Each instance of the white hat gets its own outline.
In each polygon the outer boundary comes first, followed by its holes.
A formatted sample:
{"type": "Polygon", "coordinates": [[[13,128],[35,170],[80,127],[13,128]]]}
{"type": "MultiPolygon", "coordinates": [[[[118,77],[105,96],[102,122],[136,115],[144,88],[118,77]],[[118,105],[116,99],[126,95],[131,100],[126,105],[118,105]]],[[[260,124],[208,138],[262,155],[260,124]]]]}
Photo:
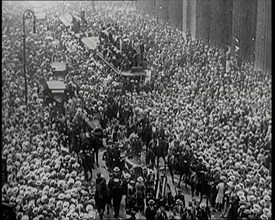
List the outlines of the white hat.
{"type": "Polygon", "coordinates": [[[119,171],[121,170],[117,167],[114,167],[113,171],[119,171]]]}
{"type": "Polygon", "coordinates": [[[90,204],[89,203],[86,207],[86,211],[89,212],[93,211],[93,206],[90,204]]]}
{"type": "Polygon", "coordinates": [[[128,173],[126,173],[124,177],[127,179],[128,179],[132,176],[128,173]]]}
{"type": "Polygon", "coordinates": [[[70,202],[65,201],[63,204],[63,209],[66,208],[68,208],[70,204],[68,203],[70,202]]]}
{"type": "Polygon", "coordinates": [[[268,216],[266,214],[262,214],[260,217],[260,220],[268,220],[268,216]]]}
{"type": "Polygon", "coordinates": [[[205,208],[206,207],[206,203],[205,202],[201,202],[200,204],[200,208],[205,208]]]}
{"type": "Polygon", "coordinates": [[[271,197],[269,195],[265,195],[264,198],[265,201],[271,201],[271,197]]]}
{"type": "Polygon", "coordinates": [[[21,220],[29,220],[29,217],[27,215],[23,215],[25,216],[22,216],[21,220]]]}
{"type": "Polygon", "coordinates": [[[63,200],[65,197],[65,195],[66,194],[62,193],[58,195],[58,199],[63,200]]]}
{"type": "Polygon", "coordinates": [[[114,178],[114,182],[118,183],[119,181],[119,179],[118,178],[114,178]]]}

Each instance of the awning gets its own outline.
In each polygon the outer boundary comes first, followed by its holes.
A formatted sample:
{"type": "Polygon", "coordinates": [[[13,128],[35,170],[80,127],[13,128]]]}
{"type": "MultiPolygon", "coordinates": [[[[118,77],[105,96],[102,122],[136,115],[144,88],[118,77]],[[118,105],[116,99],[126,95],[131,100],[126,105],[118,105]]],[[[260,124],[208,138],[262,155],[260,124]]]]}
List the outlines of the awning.
{"type": "Polygon", "coordinates": [[[146,73],[144,72],[138,72],[132,73],[129,71],[127,72],[121,72],[119,73],[123,76],[129,77],[142,76],[146,76],[146,73]]]}
{"type": "Polygon", "coordinates": [[[63,81],[51,80],[53,81],[47,81],[48,88],[51,90],[56,92],[56,90],[64,90],[66,89],[65,85],[63,81]]]}
{"type": "Polygon", "coordinates": [[[97,37],[85,37],[87,38],[83,38],[81,41],[90,49],[96,49],[96,48],[99,43],[99,38],[97,37]]]}
{"type": "Polygon", "coordinates": [[[66,15],[61,15],[59,18],[62,23],[67,27],[71,25],[72,25],[72,17],[70,15],[64,14],[66,15]]]}
{"type": "Polygon", "coordinates": [[[51,66],[54,70],[55,71],[65,71],[66,69],[66,63],[64,62],[53,62],[52,61],[51,66]]]}

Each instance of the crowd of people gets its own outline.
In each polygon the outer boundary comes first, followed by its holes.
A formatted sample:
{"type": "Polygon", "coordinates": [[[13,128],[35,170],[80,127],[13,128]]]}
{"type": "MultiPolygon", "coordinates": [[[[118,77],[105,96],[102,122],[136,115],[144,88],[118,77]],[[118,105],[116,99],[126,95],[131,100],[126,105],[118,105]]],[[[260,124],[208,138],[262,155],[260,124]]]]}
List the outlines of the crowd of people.
{"type": "MultiPolygon", "coordinates": [[[[92,13],[92,6],[86,6],[87,29],[83,35],[98,34],[102,31],[102,27],[120,28],[116,35],[122,34],[132,39],[142,41],[152,76],[151,80],[145,85],[143,80],[128,80],[114,73],[95,53],[100,51],[91,51],[80,45],[80,40],[74,32],[63,27],[58,18],[61,12],[74,13],[80,12],[82,5],[72,2],[69,7],[54,6],[47,12],[47,21],[37,25],[38,32],[36,36],[31,35],[31,24],[27,24],[26,52],[27,56],[28,106],[24,106],[24,83],[22,50],[21,17],[26,7],[23,2],[15,4],[4,2],[2,20],[2,118],[3,146],[2,157],[7,159],[8,180],[2,188],[2,200],[17,204],[15,209],[19,219],[61,219],[65,217],[71,219],[95,218],[95,202],[92,193],[94,186],[84,181],[84,174],[77,160],[71,155],[61,151],[57,121],[51,105],[45,106],[43,99],[43,86],[39,83],[49,80],[52,74],[50,63],[55,60],[64,60],[68,65],[65,83],[73,87],[75,96],[66,102],[66,126],[70,128],[77,112],[93,114],[100,114],[106,130],[111,132],[112,122],[109,118],[117,118],[121,124],[132,124],[146,115],[152,127],[153,133],[162,130],[170,141],[179,140],[181,148],[188,146],[219,179],[216,184],[220,198],[212,203],[222,212],[221,217],[236,219],[228,212],[230,204],[237,204],[238,216],[250,219],[271,219],[271,75],[254,70],[252,64],[244,64],[240,67],[236,66],[237,61],[232,56],[228,61],[225,51],[211,47],[197,40],[192,40],[190,36],[183,37],[182,33],[163,22],[137,12],[118,11],[108,7],[108,3],[97,3],[96,13],[92,13]],[[46,39],[50,31],[60,43],[58,47],[46,39]]],[[[163,213],[163,205],[159,207],[158,215],[166,219],[163,213]]],[[[150,200],[147,204],[149,208],[155,201],[150,200]]],[[[118,141],[126,138],[122,134],[118,141]]],[[[187,204],[184,210],[191,210],[187,204]]],[[[146,213],[151,212],[146,207],[146,213]]]]}

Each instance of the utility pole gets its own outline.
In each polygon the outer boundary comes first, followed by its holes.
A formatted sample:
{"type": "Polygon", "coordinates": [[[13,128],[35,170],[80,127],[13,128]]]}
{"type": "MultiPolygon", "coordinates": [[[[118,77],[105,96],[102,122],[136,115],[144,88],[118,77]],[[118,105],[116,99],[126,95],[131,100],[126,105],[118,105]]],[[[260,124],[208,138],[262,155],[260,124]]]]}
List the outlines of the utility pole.
{"type": "Polygon", "coordinates": [[[28,9],[23,13],[23,70],[25,82],[25,102],[26,108],[27,110],[28,98],[27,100],[28,91],[27,84],[26,67],[26,45],[25,47],[26,41],[26,37],[25,24],[25,20],[29,18],[33,18],[33,33],[36,33],[35,24],[35,14],[32,10],[28,9]]]}

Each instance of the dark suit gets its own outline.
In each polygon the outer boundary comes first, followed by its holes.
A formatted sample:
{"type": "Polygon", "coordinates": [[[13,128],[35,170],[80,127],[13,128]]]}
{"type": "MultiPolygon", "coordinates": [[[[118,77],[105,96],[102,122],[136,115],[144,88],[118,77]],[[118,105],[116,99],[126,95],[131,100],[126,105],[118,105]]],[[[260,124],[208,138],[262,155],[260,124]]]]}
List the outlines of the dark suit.
{"type": "Polygon", "coordinates": [[[152,207],[147,207],[145,210],[145,214],[146,220],[154,220],[156,213],[157,212],[155,207],[150,208],[152,207]]]}
{"type": "Polygon", "coordinates": [[[117,217],[119,216],[120,205],[122,200],[123,193],[123,184],[122,180],[119,180],[119,182],[115,182],[114,179],[116,178],[111,178],[113,179],[110,179],[108,186],[110,190],[111,194],[111,197],[113,201],[114,210],[115,214],[114,216],[117,217]]]}

